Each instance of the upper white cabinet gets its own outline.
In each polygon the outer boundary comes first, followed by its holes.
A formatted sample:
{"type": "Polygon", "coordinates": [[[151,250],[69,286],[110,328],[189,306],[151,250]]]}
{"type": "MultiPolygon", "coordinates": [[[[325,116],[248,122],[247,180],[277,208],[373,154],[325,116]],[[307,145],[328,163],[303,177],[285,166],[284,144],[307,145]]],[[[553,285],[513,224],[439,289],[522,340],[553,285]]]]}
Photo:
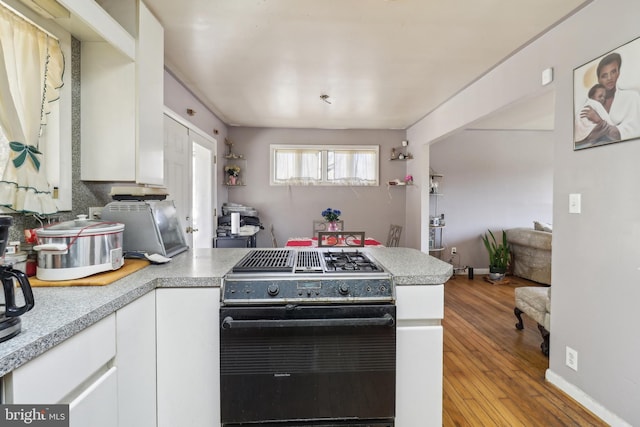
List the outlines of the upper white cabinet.
{"type": "Polygon", "coordinates": [[[135,62],[107,41],[83,41],[81,51],[81,179],[95,181],[122,181],[164,186],[163,127],[164,30],[159,22],[143,3],[138,2],[138,12],[135,62]]]}

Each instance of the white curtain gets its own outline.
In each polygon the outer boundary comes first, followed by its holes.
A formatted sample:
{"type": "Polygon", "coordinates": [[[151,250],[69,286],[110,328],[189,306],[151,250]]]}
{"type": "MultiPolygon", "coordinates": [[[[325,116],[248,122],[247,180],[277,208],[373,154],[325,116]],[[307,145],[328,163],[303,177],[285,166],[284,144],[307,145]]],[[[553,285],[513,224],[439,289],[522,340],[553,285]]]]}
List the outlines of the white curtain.
{"type": "Polygon", "coordinates": [[[299,184],[313,184],[318,183],[322,180],[321,165],[321,153],[317,150],[306,151],[302,150],[276,150],[276,179],[280,181],[299,184]]]}
{"type": "Polygon", "coordinates": [[[377,157],[375,152],[362,150],[345,150],[337,151],[328,152],[329,161],[328,170],[328,179],[331,181],[348,183],[352,185],[370,185],[375,183],[377,157]]]}
{"type": "Polygon", "coordinates": [[[10,155],[0,183],[0,204],[19,212],[31,212],[41,214],[51,214],[57,211],[47,180],[41,153],[38,146],[41,129],[45,124],[50,103],[58,99],[64,68],[64,59],[58,41],[34,25],[0,5],[0,125],[10,145],[10,155]]]}

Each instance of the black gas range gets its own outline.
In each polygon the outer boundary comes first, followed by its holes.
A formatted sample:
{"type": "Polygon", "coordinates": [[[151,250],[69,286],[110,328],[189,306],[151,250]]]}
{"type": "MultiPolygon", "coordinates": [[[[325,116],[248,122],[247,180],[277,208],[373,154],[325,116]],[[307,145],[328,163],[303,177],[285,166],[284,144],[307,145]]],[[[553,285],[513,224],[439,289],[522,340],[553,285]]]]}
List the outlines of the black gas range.
{"type": "Polygon", "coordinates": [[[376,261],[368,254],[360,250],[349,249],[315,250],[267,249],[263,250],[253,250],[234,266],[231,272],[223,280],[222,304],[246,304],[335,303],[354,303],[393,302],[395,298],[391,275],[376,261]]]}
{"type": "Polygon", "coordinates": [[[396,317],[395,294],[391,275],[367,253],[359,249],[305,250],[273,249],[252,250],[223,278],[220,314],[220,354],[221,418],[223,427],[252,426],[316,427],[320,426],[389,427],[394,425],[395,411],[396,351],[396,317]]]}

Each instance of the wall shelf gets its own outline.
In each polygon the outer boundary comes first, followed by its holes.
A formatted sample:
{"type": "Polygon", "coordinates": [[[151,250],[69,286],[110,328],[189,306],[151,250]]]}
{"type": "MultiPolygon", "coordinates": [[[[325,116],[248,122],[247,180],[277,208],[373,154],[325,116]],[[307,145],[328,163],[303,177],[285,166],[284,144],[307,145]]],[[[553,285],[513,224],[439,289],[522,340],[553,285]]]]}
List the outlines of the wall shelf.
{"type": "Polygon", "coordinates": [[[433,214],[430,214],[429,221],[429,252],[440,258],[445,248],[443,240],[443,231],[445,227],[444,222],[444,214],[439,212],[438,205],[438,200],[444,193],[439,192],[440,182],[443,176],[439,174],[430,174],[430,191],[429,196],[434,198],[430,203],[433,214]]]}
{"type": "Polygon", "coordinates": [[[225,164],[223,169],[225,178],[224,185],[228,187],[241,187],[246,186],[245,178],[245,173],[247,169],[247,162],[243,155],[240,155],[231,153],[225,156],[225,164]],[[227,173],[227,168],[232,166],[238,166],[240,169],[238,176],[233,180],[231,176],[227,173]]]}

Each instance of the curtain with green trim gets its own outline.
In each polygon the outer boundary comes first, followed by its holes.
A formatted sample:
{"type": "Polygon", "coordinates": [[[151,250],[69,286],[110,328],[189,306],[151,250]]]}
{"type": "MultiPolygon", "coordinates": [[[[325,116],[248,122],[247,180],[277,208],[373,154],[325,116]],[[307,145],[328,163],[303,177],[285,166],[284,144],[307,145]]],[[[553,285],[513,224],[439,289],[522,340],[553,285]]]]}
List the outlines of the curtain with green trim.
{"type": "Polygon", "coordinates": [[[31,212],[41,214],[49,214],[57,212],[57,206],[51,196],[51,190],[46,178],[41,152],[38,146],[41,130],[45,123],[50,104],[58,99],[64,68],[64,58],[58,41],[36,26],[4,7],[0,4],[0,125],[5,136],[9,142],[10,153],[9,158],[0,181],[0,205],[18,212],[31,212]]]}

